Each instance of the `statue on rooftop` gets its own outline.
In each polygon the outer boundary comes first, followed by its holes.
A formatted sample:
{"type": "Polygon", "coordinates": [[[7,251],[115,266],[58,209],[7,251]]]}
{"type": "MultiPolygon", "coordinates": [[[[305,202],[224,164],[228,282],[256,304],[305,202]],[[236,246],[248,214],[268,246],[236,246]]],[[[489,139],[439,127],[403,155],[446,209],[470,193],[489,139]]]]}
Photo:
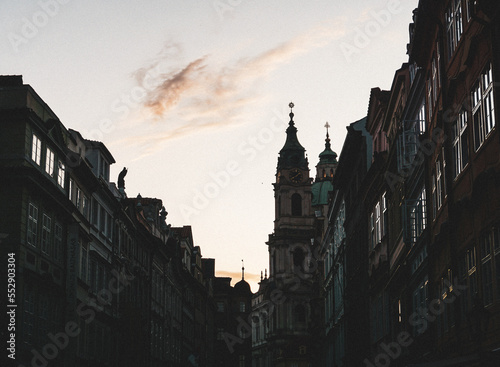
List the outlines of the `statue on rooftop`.
{"type": "Polygon", "coordinates": [[[118,188],[121,189],[125,189],[124,177],[126,176],[127,172],[128,172],[126,167],[124,167],[122,171],[119,173],[118,180],[118,188]]]}

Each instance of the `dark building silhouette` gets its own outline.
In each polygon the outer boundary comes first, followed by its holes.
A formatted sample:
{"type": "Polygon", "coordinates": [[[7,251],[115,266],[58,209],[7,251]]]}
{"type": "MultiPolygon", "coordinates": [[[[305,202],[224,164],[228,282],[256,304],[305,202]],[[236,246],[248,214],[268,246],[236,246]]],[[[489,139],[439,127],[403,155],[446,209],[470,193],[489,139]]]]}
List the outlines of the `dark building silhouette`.
{"type": "MultiPolygon", "coordinates": [[[[172,228],[166,222],[167,213],[160,199],[140,197],[128,198],[125,189],[125,170],[119,177],[120,188],[110,181],[110,165],[116,162],[103,143],[86,139],[77,131],[67,129],[30,86],[23,84],[22,76],[1,76],[0,81],[0,233],[2,261],[7,262],[8,254],[14,254],[16,265],[16,361],[22,365],[85,366],[214,366],[217,358],[214,354],[214,305],[211,284],[203,278],[200,247],[194,245],[191,227],[172,228]]],[[[6,268],[2,266],[2,275],[6,276],[6,268]]]]}
{"type": "Polygon", "coordinates": [[[500,215],[500,151],[498,123],[500,53],[498,43],[500,28],[498,2],[489,0],[468,1],[462,0],[439,1],[421,0],[410,24],[409,61],[396,70],[390,91],[372,88],[364,133],[358,133],[350,126],[335,175],[328,228],[322,242],[326,276],[324,285],[327,295],[333,282],[333,301],[325,312],[327,343],[325,350],[326,366],[497,366],[500,362],[499,313],[500,215]],[[355,162],[368,153],[364,169],[355,162]]]}
{"type": "Polygon", "coordinates": [[[217,277],[213,276],[213,265],[208,265],[206,270],[212,273],[213,289],[213,296],[215,304],[215,349],[216,361],[214,366],[227,367],[252,367],[251,340],[251,318],[250,320],[252,292],[249,285],[244,279],[244,267],[242,271],[242,279],[233,286],[231,286],[231,278],[227,277],[217,277]]]}
{"type": "Polygon", "coordinates": [[[252,346],[252,359],[254,367],[304,367],[319,365],[322,359],[323,301],[320,290],[321,276],[321,268],[318,263],[320,259],[316,247],[324,229],[326,205],[328,201],[328,194],[332,188],[331,180],[337,166],[336,155],[331,149],[328,135],[325,148],[320,157],[320,161],[317,167],[317,182],[310,178],[309,169],[304,147],[298,141],[293,112],[290,112],[290,121],[286,133],[286,141],[279,153],[274,191],[275,195],[275,211],[274,232],[270,235],[268,241],[270,268],[269,276],[261,279],[259,291],[252,298],[253,337],[252,346]]]}

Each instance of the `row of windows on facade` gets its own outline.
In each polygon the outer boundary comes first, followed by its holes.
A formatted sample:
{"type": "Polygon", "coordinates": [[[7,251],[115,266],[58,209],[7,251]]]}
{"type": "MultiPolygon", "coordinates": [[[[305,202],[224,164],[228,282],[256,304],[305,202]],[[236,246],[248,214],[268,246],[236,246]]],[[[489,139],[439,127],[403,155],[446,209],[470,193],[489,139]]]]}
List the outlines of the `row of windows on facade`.
{"type": "MultiPolygon", "coordinates": [[[[452,110],[448,111],[444,114],[444,119],[452,119],[453,143],[453,177],[456,178],[463,170],[468,163],[469,153],[469,135],[467,127],[470,113],[473,124],[474,152],[480,148],[495,125],[494,86],[491,62],[486,67],[471,90],[469,96],[470,100],[462,102],[461,107],[453,106],[452,110]]],[[[398,171],[411,167],[416,156],[419,152],[419,144],[418,136],[426,132],[427,121],[432,121],[432,112],[437,100],[438,91],[440,87],[440,81],[438,63],[433,58],[432,65],[432,76],[427,83],[428,89],[427,104],[423,100],[415,119],[403,122],[403,131],[398,141],[398,171]],[[427,119],[426,115],[426,105],[427,107],[427,119]]]]}
{"type": "MultiPolygon", "coordinates": [[[[437,309],[443,309],[437,316],[437,331],[439,336],[448,332],[456,323],[454,307],[460,307],[460,322],[469,322],[470,316],[478,302],[486,307],[490,306],[495,302],[500,300],[500,224],[496,224],[484,232],[479,238],[477,247],[474,245],[461,255],[458,273],[458,284],[465,287],[454,294],[455,298],[446,299],[452,296],[456,286],[453,270],[448,269],[441,279],[434,300],[437,309]],[[476,254],[480,255],[478,263],[476,254]]],[[[370,320],[371,339],[372,343],[376,343],[390,331],[390,320],[391,306],[388,301],[388,292],[382,292],[370,300],[371,315],[370,320]]],[[[429,284],[427,275],[415,288],[412,293],[411,313],[419,314],[422,319],[426,316],[419,310],[428,310],[431,301],[428,288],[429,284]]],[[[414,336],[426,332],[416,320],[412,320],[413,327],[412,331],[414,336]]],[[[397,308],[399,325],[405,321],[403,317],[403,306],[400,298],[397,308]]],[[[425,248],[415,261],[420,262],[428,255],[425,248]]]]}
{"type": "Polygon", "coordinates": [[[150,329],[151,339],[150,346],[153,357],[164,360],[180,362],[182,349],[182,339],[172,337],[172,331],[170,327],[159,321],[153,321],[152,319],[150,329]]]}
{"type": "MultiPolygon", "coordinates": [[[[109,327],[96,320],[88,324],[84,320],[80,320],[79,326],[81,331],[78,336],[77,343],[77,356],[84,359],[96,360],[102,363],[109,363],[116,352],[118,347],[117,342],[119,340],[109,327]]],[[[180,338],[172,338],[170,328],[164,327],[162,323],[151,321],[150,330],[151,337],[150,342],[150,348],[152,356],[159,359],[169,361],[180,362],[181,358],[181,344],[182,342],[180,338]]]]}
{"type": "Polygon", "coordinates": [[[40,211],[38,206],[31,202],[28,205],[28,212],[26,238],[26,243],[36,248],[39,247],[42,253],[48,256],[57,262],[63,261],[63,228],[61,222],[54,218],[55,216],[48,211],[40,211]],[[41,226],[39,225],[41,219],[41,226]]]}
{"type": "MultiPolygon", "coordinates": [[[[246,302],[242,301],[239,302],[239,303],[234,306],[234,312],[239,312],[243,313],[246,312],[246,302]]],[[[217,312],[221,313],[226,312],[226,310],[227,308],[225,303],[221,301],[220,301],[216,303],[217,308],[217,312]]]]}
{"type": "MultiPolygon", "coordinates": [[[[96,198],[92,198],[92,213],[90,210],[90,201],[89,196],[85,195],[80,187],[76,184],[74,180],[70,178],[69,182],[68,195],[69,199],[74,203],[78,210],[100,230],[104,234],[111,239],[111,216],[103,206],[97,202],[96,198]],[[91,212],[92,216],[90,217],[91,212]]],[[[52,149],[47,146],[45,155],[42,158],[42,142],[36,134],[32,134],[32,153],[31,157],[33,162],[40,166],[43,160],[45,161],[45,171],[51,178],[57,178],[58,185],[63,189],[65,188],[66,170],[65,164],[58,158],[57,173],[55,165],[56,158],[52,149]]],[[[105,162],[100,162],[104,174],[109,174],[109,165],[105,162]]]]}
{"type": "Polygon", "coordinates": [[[31,158],[33,162],[37,165],[41,167],[42,165],[42,158],[45,163],[45,171],[50,177],[58,179],[57,180],[58,185],[63,189],[65,180],[66,172],[65,164],[59,159],[56,161],[58,162],[57,169],[57,177],[56,174],[56,169],[55,165],[56,159],[54,152],[50,147],[46,147],[44,156],[42,157],[42,143],[41,139],[37,135],[33,133],[32,136],[32,147],[31,158]]]}
{"type": "MultiPolygon", "coordinates": [[[[491,65],[487,66],[472,93],[472,104],[470,109],[474,123],[475,151],[479,149],[495,126],[493,90],[493,83],[491,65]]],[[[460,110],[453,126],[452,146],[453,152],[453,177],[454,181],[464,171],[469,161],[469,144],[467,124],[468,110],[460,110]]],[[[431,178],[432,206],[433,220],[437,217],[438,211],[442,207],[446,193],[446,161],[443,147],[435,162],[431,178]]],[[[426,227],[427,222],[425,189],[423,188],[419,197],[415,202],[407,201],[410,213],[403,214],[409,216],[411,241],[414,242],[426,227]]],[[[383,202],[378,202],[370,216],[370,240],[371,248],[379,242],[385,233],[384,218],[380,214],[383,209],[383,202]]],[[[413,162],[417,153],[415,149],[409,160],[413,162]]]]}

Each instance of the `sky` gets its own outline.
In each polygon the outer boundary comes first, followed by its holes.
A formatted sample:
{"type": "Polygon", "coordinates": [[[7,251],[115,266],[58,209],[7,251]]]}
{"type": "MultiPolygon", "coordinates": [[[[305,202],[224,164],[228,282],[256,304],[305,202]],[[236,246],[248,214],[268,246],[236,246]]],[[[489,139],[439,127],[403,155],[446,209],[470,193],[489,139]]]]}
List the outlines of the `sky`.
{"type": "Polygon", "coordinates": [[[256,292],[261,272],[269,268],[266,241],[273,231],[274,209],[273,183],[275,178],[278,153],[285,141],[289,109],[288,104],[293,101],[298,138],[307,151],[312,178],[325,141],[325,123],[329,122],[332,149],[340,155],[348,124],[366,116],[371,88],[390,89],[394,73],[407,59],[408,28],[417,0],[123,0],[38,0],[0,1],[0,75],[23,75],[24,84],[30,84],[67,127],[81,132],[84,138],[103,141],[117,161],[111,168],[111,180],[115,182],[123,167],[129,168],[125,183],[127,196],[159,197],[168,211],[167,222],[176,227],[191,224],[195,243],[205,258],[216,258],[216,275],[233,277],[233,283],[241,279],[241,259],[245,263],[245,278],[256,292]]]}

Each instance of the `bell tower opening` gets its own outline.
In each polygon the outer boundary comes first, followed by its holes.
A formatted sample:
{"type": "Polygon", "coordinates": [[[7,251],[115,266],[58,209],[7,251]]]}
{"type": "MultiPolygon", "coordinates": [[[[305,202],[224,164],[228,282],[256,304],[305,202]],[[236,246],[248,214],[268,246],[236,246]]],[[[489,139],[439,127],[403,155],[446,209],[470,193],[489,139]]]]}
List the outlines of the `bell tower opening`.
{"type": "Polygon", "coordinates": [[[294,193],[291,198],[292,216],[301,216],[302,214],[302,198],[300,194],[296,193],[294,193]]]}

